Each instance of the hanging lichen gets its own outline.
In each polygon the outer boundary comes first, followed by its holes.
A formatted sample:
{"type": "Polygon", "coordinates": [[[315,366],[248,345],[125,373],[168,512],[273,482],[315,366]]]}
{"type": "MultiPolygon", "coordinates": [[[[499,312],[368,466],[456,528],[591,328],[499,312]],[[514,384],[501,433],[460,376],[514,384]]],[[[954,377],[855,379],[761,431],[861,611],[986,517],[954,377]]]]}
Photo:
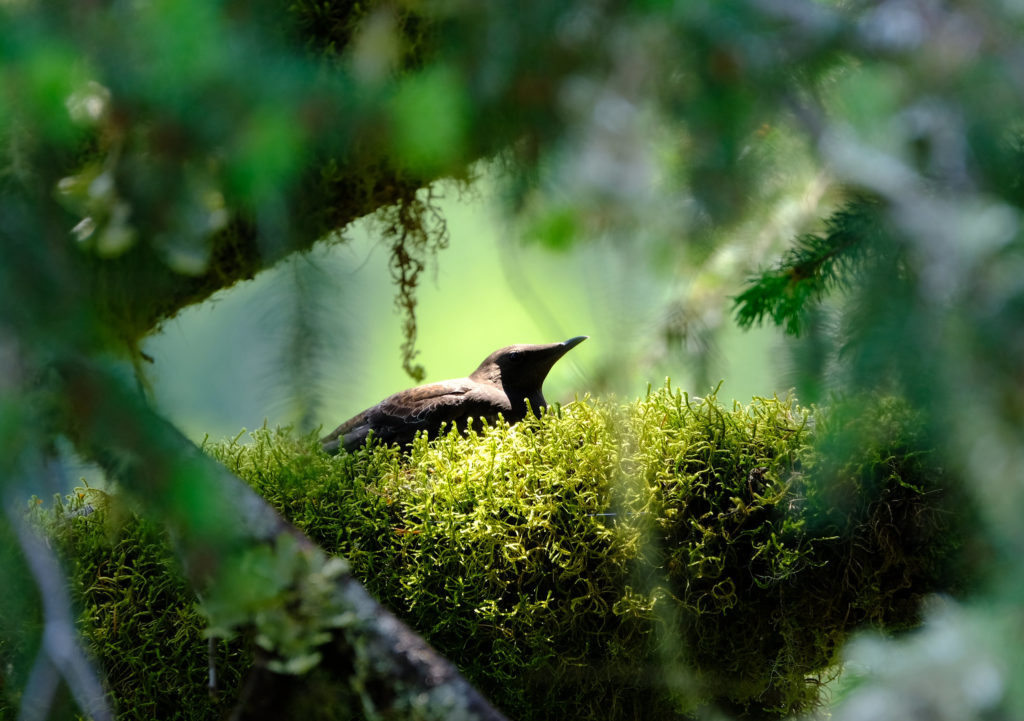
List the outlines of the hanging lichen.
{"type": "Polygon", "coordinates": [[[395,305],[403,320],[403,341],[401,347],[403,368],[414,381],[421,382],[425,377],[425,368],[414,361],[418,353],[416,348],[417,332],[416,306],[417,302],[416,292],[421,274],[436,253],[448,246],[449,236],[444,216],[437,205],[433,187],[418,193],[412,190],[395,204],[382,210],[380,216],[384,225],[383,234],[390,246],[390,271],[396,287],[395,305]]]}

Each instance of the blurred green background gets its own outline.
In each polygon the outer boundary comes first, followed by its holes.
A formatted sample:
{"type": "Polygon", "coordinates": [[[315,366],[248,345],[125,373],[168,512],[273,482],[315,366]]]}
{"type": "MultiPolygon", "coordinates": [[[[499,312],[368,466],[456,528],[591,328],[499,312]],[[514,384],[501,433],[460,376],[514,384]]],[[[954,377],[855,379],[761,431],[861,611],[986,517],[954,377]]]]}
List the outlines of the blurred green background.
{"type": "MultiPolygon", "coordinates": [[[[546,343],[586,334],[591,337],[555,365],[544,386],[548,402],[566,402],[587,393],[635,398],[670,377],[675,385],[697,396],[723,381],[718,397],[725,402],[785,392],[795,383],[783,346],[782,332],[773,325],[742,332],[729,317],[731,299],[725,287],[710,290],[711,315],[721,322],[699,357],[668,347],[659,334],[667,305],[680,288],[708,284],[699,266],[661,277],[634,250],[609,243],[580,244],[556,253],[521,240],[521,227],[506,214],[492,183],[485,178],[468,193],[450,185],[441,203],[452,239],[422,283],[418,308],[420,362],[427,368],[427,382],[468,375],[490,351],[514,343],[546,343]],[[706,362],[705,379],[694,366],[706,362]]],[[[329,429],[394,392],[416,384],[403,372],[399,350],[402,330],[388,273],[388,253],[371,218],[362,220],[344,233],[348,242],[323,245],[183,311],[146,340],[144,349],[155,361],[148,373],[158,405],[196,440],[234,435],[242,428],[302,423],[308,409],[300,406],[304,395],[313,394],[312,422],[329,429]],[[315,388],[296,388],[290,352],[297,312],[315,316],[321,336],[322,376],[311,380],[315,388]],[[316,306],[296,309],[293,294],[297,283],[315,286],[316,306]]]]}
{"type": "MultiPolygon", "coordinates": [[[[487,3],[158,0],[107,5],[18,1],[0,4],[0,485],[8,497],[8,532],[18,526],[17,502],[65,488],[78,473],[53,471],[54,448],[66,445],[102,467],[156,519],[187,528],[212,514],[219,485],[196,481],[187,464],[197,451],[178,436],[219,438],[264,424],[326,429],[413,382],[401,369],[422,362],[429,381],[464,375],[500,345],[591,336],[554,368],[546,387],[548,400],[564,402],[587,392],[630,400],[666,378],[698,396],[722,380],[721,401],[796,389],[801,402],[892,393],[919,411],[944,471],[964,479],[982,516],[978,531],[993,548],[986,585],[952,607],[929,606],[919,635],[849,648],[846,657],[870,670],[832,718],[1024,718],[1020,660],[1024,489],[1024,133],[1024,5],[1018,2],[793,2],[487,3]],[[417,358],[402,357],[411,319],[396,309],[396,291],[418,302],[417,358]],[[983,695],[970,686],[978,675],[995,681],[983,695]],[[148,385],[156,403],[140,404],[137,389],[148,385]]],[[[11,558],[0,561],[17,630],[27,593],[39,586],[21,562],[35,550],[10,542],[11,558]]],[[[182,539],[204,548],[200,532],[182,539]]]]}

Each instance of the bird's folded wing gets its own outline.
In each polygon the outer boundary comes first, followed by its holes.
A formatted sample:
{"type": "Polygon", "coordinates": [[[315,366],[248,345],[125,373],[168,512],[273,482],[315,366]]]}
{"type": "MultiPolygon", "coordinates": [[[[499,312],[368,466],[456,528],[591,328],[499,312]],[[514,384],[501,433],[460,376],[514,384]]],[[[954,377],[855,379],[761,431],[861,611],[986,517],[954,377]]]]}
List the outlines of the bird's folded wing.
{"type": "Polygon", "coordinates": [[[461,379],[422,386],[393,395],[369,411],[367,419],[375,426],[401,425],[408,426],[436,427],[442,422],[456,422],[471,416],[495,417],[500,412],[507,411],[510,407],[506,395],[492,386],[461,379]]]}
{"type": "Polygon", "coordinates": [[[442,423],[458,423],[471,416],[493,419],[500,413],[508,413],[510,406],[507,396],[495,387],[463,379],[458,379],[416,387],[395,394],[344,422],[321,440],[325,444],[353,434],[352,443],[361,442],[370,428],[385,442],[409,440],[420,429],[436,431],[442,423]]]}

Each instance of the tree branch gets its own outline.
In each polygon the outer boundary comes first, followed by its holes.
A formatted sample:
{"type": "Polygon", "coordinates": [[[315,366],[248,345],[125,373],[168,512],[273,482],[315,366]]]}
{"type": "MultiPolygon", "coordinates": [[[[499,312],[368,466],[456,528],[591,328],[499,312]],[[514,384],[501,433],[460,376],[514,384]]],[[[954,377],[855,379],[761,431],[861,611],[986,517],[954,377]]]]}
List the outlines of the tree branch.
{"type": "MultiPolygon", "coordinates": [[[[278,554],[289,545],[281,539],[291,538],[313,559],[319,551],[311,541],[283,519],[246,484],[207,456],[105,369],[79,360],[70,360],[59,364],[60,392],[67,400],[68,414],[63,425],[80,452],[97,462],[145,506],[148,513],[165,519],[185,562],[186,576],[203,594],[216,594],[223,577],[219,572],[230,568],[238,556],[260,546],[278,554]]],[[[331,627],[323,663],[349,694],[355,689],[369,718],[453,717],[497,721],[504,718],[459,673],[455,667],[371,597],[346,571],[333,579],[330,594],[340,621],[331,627]]],[[[259,687],[273,688],[278,705],[303,692],[304,676],[274,673],[269,663],[256,670],[260,677],[259,687]]],[[[267,706],[253,703],[239,711],[238,718],[263,719],[267,706]]]]}

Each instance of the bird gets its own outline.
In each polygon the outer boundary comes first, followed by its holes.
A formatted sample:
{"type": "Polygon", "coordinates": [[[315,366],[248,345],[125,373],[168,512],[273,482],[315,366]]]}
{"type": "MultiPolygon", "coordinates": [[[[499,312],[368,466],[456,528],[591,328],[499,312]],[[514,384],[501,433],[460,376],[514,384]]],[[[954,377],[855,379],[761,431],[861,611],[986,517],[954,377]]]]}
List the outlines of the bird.
{"type": "Polygon", "coordinates": [[[383,443],[409,446],[419,431],[426,431],[429,438],[436,438],[444,424],[464,429],[470,416],[493,423],[500,415],[510,424],[515,424],[526,416],[528,408],[534,412],[547,405],[542,393],[543,382],[553,365],[571,349],[589,337],[578,336],[559,343],[511,345],[494,351],[469,376],[419,386],[396,393],[344,422],[320,441],[325,452],[335,456],[341,449],[352,451],[364,445],[371,435],[383,443]]]}

